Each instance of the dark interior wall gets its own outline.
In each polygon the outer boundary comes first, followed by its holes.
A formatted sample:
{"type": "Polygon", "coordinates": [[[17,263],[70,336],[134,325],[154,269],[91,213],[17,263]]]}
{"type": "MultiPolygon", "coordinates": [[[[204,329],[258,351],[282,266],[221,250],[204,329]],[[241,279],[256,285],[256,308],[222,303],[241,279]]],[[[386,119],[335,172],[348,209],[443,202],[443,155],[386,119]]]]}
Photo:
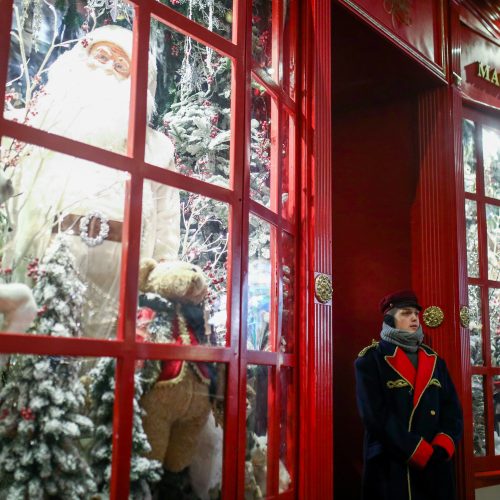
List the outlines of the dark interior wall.
{"type": "Polygon", "coordinates": [[[379,336],[382,320],[378,307],[379,299],[389,291],[412,286],[411,211],[418,184],[418,147],[417,98],[420,92],[441,84],[420,65],[338,4],[332,4],[332,103],[333,125],[332,137],[333,201],[333,306],[334,482],[336,500],[358,500],[361,488],[363,430],[355,402],[355,385],[353,364],[360,350],[379,336]]]}
{"type": "Polygon", "coordinates": [[[418,177],[416,122],[416,100],[409,98],[335,115],[333,130],[333,275],[334,388],[335,498],[342,500],[359,499],[362,464],[362,425],[356,409],[353,363],[361,349],[379,336],[382,318],[378,310],[378,301],[388,291],[411,286],[411,209],[415,194],[418,177]]]}

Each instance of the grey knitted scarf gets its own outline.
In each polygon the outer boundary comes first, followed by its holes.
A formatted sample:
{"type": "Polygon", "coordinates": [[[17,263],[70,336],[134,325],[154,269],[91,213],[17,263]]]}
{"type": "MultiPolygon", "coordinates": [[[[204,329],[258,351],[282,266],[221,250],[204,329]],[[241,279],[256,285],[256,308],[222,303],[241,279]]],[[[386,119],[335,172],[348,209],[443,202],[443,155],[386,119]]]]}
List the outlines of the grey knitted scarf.
{"type": "Polygon", "coordinates": [[[422,344],[424,335],[421,326],[413,333],[406,331],[393,328],[384,322],[382,326],[381,337],[384,340],[400,347],[407,352],[413,353],[417,352],[419,345],[422,344]]]}

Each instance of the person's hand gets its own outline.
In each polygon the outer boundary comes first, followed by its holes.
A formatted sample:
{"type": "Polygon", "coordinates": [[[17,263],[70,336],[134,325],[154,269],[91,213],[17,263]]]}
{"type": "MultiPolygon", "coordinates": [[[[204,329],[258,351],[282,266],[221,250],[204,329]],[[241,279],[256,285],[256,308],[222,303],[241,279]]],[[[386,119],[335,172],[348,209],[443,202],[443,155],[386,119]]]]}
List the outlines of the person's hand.
{"type": "Polygon", "coordinates": [[[439,464],[441,464],[447,461],[449,457],[445,449],[440,446],[434,444],[433,448],[434,450],[428,462],[428,466],[433,467],[439,464]]]}

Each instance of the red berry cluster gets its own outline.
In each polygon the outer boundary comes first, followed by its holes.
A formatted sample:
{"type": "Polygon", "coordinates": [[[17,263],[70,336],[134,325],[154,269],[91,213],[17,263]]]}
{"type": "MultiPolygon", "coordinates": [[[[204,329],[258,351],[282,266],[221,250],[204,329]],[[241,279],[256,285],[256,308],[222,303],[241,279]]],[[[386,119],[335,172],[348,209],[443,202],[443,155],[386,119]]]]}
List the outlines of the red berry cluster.
{"type": "Polygon", "coordinates": [[[43,316],[47,311],[47,309],[48,309],[46,305],[44,305],[38,310],[37,315],[39,317],[43,316]]]}
{"type": "Polygon", "coordinates": [[[201,174],[201,178],[204,179],[210,174],[210,169],[208,165],[208,161],[206,157],[202,157],[197,161],[197,165],[199,173],[201,174]]]}
{"type": "Polygon", "coordinates": [[[39,260],[40,259],[36,258],[28,264],[27,269],[27,276],[33,280],[36,281],[38,277],[39,260]]]}
{"type": "Polygon", "coordinates": [[[265,30],[259,35],[258,40],[259,45],[263,48],[265,48],[269,40],[270,34],[269,30],[265,30]]]}
{"type": "Polygon", "coordinates": [[[5,102],[9,103],[10,102],[13,100],[17,100],[18,98],[18,94],[15,92],[7,92],[5,95],[5,102]]]}
{"type": "Polygon", "coordinates": [[[23,419],[26,420],[34,420],[35,418],[35,416],[31,408],[24,408],[20,410],[20,414],[23,419]]]}

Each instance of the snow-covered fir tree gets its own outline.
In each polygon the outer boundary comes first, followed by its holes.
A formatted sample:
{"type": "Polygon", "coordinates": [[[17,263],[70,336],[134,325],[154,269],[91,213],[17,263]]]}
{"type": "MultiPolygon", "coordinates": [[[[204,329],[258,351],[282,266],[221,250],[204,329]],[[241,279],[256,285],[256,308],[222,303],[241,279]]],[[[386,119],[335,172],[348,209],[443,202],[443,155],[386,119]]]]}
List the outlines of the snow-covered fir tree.
{"type": "MultiPolygon", "coordinates": [[[[94,471],[99,493],[106,499],[109,495],[111,472],[112,439],[113,425],[113,413],[115,386],[115,369],[116,363],[113,358],[102,358],[89,375],[91,382],[90,388],[91,414],[95,423],[95,429],[90,450],[90,462],[94,471]]],[[[151,487],[161,479],[163,468],[159,461],[149,459],[143,456],[152,450],[142,425],[142,417],[143,411],[139,404],[143,391],[144,382],[139,373],[135,374],[135,394],[133,404],[132,449],[130,479],[130,498],[134,500],[146,500],[151,498],[151,487]]],[[[145,369],[151,365],[145,365],[145,369]]]]}
{"type": "MultiPolygon", "coordinates": [[[[93,426],[91,420],[82,414],[85,397],[85,390],[79,379],[79,362],[67,357],[51,356],[18,355],[11,357],[9,368],[5,375],[5,383],[0,391],[0,490],[7,500],[59,498],[83,499],[89,497],[95,489],[93,474],[82,452],[80,441],[91,434],[93,426]]],[[[57,237],[38,268],[33,293],[41,310],[32,331],[42,334],[69,337],[78,336],[85,288],[75,271],[74,262],[64,237],[57,237]]]]}

